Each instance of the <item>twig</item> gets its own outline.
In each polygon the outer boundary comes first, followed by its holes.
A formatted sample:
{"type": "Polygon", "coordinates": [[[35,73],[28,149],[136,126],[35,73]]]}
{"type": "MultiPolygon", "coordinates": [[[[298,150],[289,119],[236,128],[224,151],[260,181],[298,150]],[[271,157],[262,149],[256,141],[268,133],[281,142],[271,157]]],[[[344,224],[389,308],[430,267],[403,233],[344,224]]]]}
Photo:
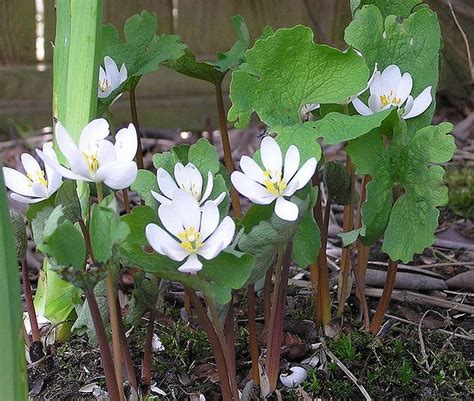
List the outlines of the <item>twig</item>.
{"type": "Polygon", "coordinates": [[[360,384],[358,380],[348,368],[329,350],[324,340],[325,339],[321,339],[322,347],[327,356],[334,362],[335,362],[351,381],[355,384],[366,400],[371,401],[372,399],[365,388],[360,384]]]}

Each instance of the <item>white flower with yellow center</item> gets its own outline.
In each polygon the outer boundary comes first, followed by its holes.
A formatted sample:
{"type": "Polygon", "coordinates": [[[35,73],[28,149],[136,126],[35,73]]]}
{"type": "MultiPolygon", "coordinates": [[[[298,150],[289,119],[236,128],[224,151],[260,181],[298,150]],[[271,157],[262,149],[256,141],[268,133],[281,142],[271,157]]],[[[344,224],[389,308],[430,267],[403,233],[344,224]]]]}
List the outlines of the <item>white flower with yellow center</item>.
{"type": "Polygon", "coordinates": [[[415,99],[411,94],[413,86],[413,81],[411,76],[407,71],[402,75],[398,66],[394,65],[390,65],[381,72],[377,70],[369,86],[370,95],[368,101],[368,107],[358,98],[353,99],[352,103],[359,114],[364,115],[370,115],[389,108],[393,106],[398,108],[403,107],[404,111],[402,118],[407,119],[415,117],[423,113],[430,105],[432,101],[431,86],[426,87],[415,99]]]}
{"type": "MultiPolygon", "coordinates": [[[[213,176],[211,172],[208,171],[206,188],[203,193],[203,179],[198,169],[191,163],[189,163],[185,166],[181,163],[177,163],[174,168],[174,180],[171,176],[165,169],[161,168],[157,169],[157,180],[158,186],[162,194],[152,191],[152,194],[157,201],[162,204],[170,204],[173,199],[175,194],[178,190],[182,190],[192,195],[201,206],[209,197],[213,189],[213,176]]],[[[226,193],[222,192],[213,202],[219,205],[225,197],[226,193]]]]}
{"type": "Polygon", "coordinates": [[[315,171],[317,163],[315,157],[308,159],[299,169],[300,161],[300,155],[296,146],[292,145],[287,150],[283,165],[281,148],[272,137],[265,137],[261,144],[261,158],[264,170],[251,158],[247,156],[243,156],[240,161],[240,167],[243,172],[232,172],[231,179],[236,190],[256,204],[271,204],[276,198],[275,214],[283,220],[294,221],[298,218],[298,209],[297,205],[284,198],[292,196],[297,190],[302,188],[309,182],[315,171]]]}
{"type": "Polygon", "coordinates": [[[137,173],[137,165],[133,160],[137,150],[137,137],[135,128],[132,124],[118,131],[115,137],[115,145],[105,139],[109,134],[109,123],[104,119],[100,118],[92,121],[84,128],[81,134],[78,146],[73,140],[59,121],[55,126],[55,136],[58,146],[71,169],[69,169],[59,164],[57,160],[38,150],[38,154],[48,166],[65,178],[105,184],[109,187],[116,190],[126,188],[135,180],[137,173]]]}
{"type": "MultiPolygon", "coordinates": [[[[23,153],[21,156],[21,161],[26,174],[23,174],[16,170],[6,167],[3,168],[3,172],[6,186],[13,192],[11,195],[12,199],[24,203],[36,203],[46,199],[56,192],[62,183],[61,175],[57,173],[46,164],[43,170],[37,161],[29,154],[23,153]]],[[[57,160],[51,143],[47,143],[43,145],[43,152],[53,159],[57,160]]]]}
{"type": "Polygon", "coordinates": [[[101,65],[99,71],[98,96],[100,98],[106,98],[124,82],[127,78],[127,70],[125,64],[121,65],[120,72],[114,60],[108,56],[104,57],[104,62],[105,70],[101,65]]]}
{"type": "Polygon", "coordinates": [[[227,215],[219,224],[219,211],[217,205],[211,201],[207,201],[202,208],[191,194],[182,190],[178,190],[169,204],[161,204],[157,211],[164,229],[156,224],[147,224],[146,229],[146,238],[155,251],[176,261],[186,261],[177,269],[181,272],[188,273],[194,273],[202,270],[202,264],[199,257],[209,260],[214,258],[231,243],[235,230],[235,222],[227,215]]]}

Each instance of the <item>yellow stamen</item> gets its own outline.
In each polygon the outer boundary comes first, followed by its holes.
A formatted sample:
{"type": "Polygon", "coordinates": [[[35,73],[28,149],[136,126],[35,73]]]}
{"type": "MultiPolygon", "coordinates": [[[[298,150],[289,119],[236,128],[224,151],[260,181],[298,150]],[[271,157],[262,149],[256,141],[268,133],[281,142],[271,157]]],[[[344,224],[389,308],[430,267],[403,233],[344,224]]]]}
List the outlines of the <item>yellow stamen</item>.
{"type": "Polygon", "coordinates": [[[97,153],[88,154],[84,152],[83,153],[83,154],[90,172],[93,173],[94,173],[98,170],[99,166],[98,156],[97,153]]]}
{"type": "Polygon", "coordinates": [[[182,241],[180,245],[187,251],[191,253],[196,253],[200,247],[201,248],[203,244],[200,233],[193,227],[190,227],[178,234],[178,238],[182,241]]]}
{"type": "Polygon", "coordinates": [[[40,183],[41,184],[46,187],[48,186],[48,181],[46,180],[44,171],[40,169],[36,170],[35,170],[34,174],[27,174],[27,176],[31,181],[40,183]]]}
{"type": "Polygon", "coordinates": [[[380,100],[382,104],[383,108],[384,107],[388,105],[396,105],[398,106],[401,102],[401,98],[393,96],[393,91],[392,89],[388,95],[380,95],[380,100]]]}
{"type": "Polygon", "coordinates": [[[110,87],[111,86],[109,82],[104,78],[103,80],[99,81],[99,88],[103,93],[107,92],[107,91],[110,87]]]}
{"type": "Polygon", "coordinates": [[[286,182],[281,178],[281,171],[273,172],[273,173],[267,170],[263,173],[265,177],[264,184],[267,189],[271,194],[276,195],[282,195],[287,186],[286,182]]]}

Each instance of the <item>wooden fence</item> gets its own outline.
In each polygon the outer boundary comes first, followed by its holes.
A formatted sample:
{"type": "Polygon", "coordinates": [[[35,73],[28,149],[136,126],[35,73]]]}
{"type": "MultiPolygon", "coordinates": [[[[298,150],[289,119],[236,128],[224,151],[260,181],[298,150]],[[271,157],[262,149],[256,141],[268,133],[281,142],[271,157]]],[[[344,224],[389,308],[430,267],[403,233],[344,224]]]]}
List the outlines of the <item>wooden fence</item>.
{"type": "MultiPolygon", "coordinates": [[[[121,31],[127,18],[143,9],[155,12],[158,17],[158,33],[177,33],[200,59],[214,59],[217,51],[225,51],[233,44],[235,36],[229,19],[238,12],[246,19],[252,37],[259,35],[266,24],[275,28],[303,24],[313,27],[317,41],[343,47],[343,30],[350,20],[349,0],[104,0],[104,21],[113,23],[121,31]]],[[[51,74],[52,44],[54,40],[55,24],[54,0],[0,0],[0,125],[11,119],[28,124],[35,129],[50,125],[51,74]]],[[[163,67],[158,73],[147,75],[139,85],[139,103],[143,125],[188,129],[201,129],[207,117],[215,118],[214,110],[213,89],[211,85],[179,75],[163,67]]],[[[454,101],[469,102],[472,82],[468,66],[464,42],[448,8],[446,0],[429,0],[430,6],[438,12],[443,28],[445,43],[445,66],[442,87],[454,101]]],[[[458,18],[471,39],[474,34],[474,3],[470,0],[451,0],[458,18]]],[[[118,124],[128,120],[127,99],[123,98],[113,106],[114,118],[118,124]]]]}

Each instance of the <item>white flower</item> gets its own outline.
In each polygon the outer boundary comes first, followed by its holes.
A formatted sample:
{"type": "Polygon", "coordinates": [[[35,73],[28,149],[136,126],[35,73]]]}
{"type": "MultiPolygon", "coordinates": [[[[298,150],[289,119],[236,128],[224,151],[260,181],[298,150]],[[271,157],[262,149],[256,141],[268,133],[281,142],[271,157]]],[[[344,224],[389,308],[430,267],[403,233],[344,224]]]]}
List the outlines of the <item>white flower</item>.
{"type": "Polygon", "coordinates": [[[300,115],[302,118],[314,110],[321,108],[319,103],[310,103],[308,104],[304,104],[300,109],[300,115]]]}
{"type": "MultiPolygon", "coordinates": [[[[50,197],[61,186],[62,182],[61,175],[57,173],[46,164],[44,171],[35,159],[29,154],[23,152],[21,159],[24,170],[26,171],[26,175],[7,167],[3,167],[3,171],[6,186],[12,191],[11,197],[18,202],[27,203],[37,203],[50,197]]],[[[43,145],[43,152],[57,162],[56,155],[50,142],[43,145]]]]}
{"type": "Polygon", "coordinates": [[[120,72],[114,60],[107,56],[104,59],[105,70],[101,65],[99,72],[98,97],[101,98],[106,98],[124,82],[127,78],[127,70],[125,64],[121,65],[120,72]]]}
{"type": "Polygon", "coordinates": [[[394,65],[389,65],[383,72],[377,71],[374,76],[372,81],[369,86],[370,94],[367,107],[360,99],[355,98],[352,102],[358,113],[362,115],[370,115],[389,108],[392,106],[405,108],[402,118],[407,119],[415,117],[421,114],[428,108],[432,101],[431,85],[424,89],[415,99],[410,95],[413,85],[413,81],[411,75],[407,72],[402,75],[398,66],[394,65]]]}
{"type": "Polygon", "coordinates": [[[290,369],[291,373],[287,374],[281,374],[280,376],[280,380],[284,385],[285,387],[292,388],[297,386],[303,382],[307,377],[307,373],[305,369],[301,367],[295,366],[297,367],[291,367],[290,369]]]}
{"type": "MultiPolygon", "coordinates": [[[[162,204],[170,204],[178,190],[183,190],[191,194],[201,206],[209,197],[213,188],[213,176],[211,172],[208,172],[206,187],[203,194],[203,180],[200,172],[192,163],[188,163],[185,167],[182,163],[176,163],[174,170],[174,181],[171,175],[164,169],[160,167],[157,171],[157,182],[162,194],[152,191],[151,192],[155,199],[162,204]]],[[[225,197],[226,193],[222,192],[213,202],[219,205],[225,197]]]]}
{"type": "Polygon", "coordinates": [[[235,230],[235,222],[227,215],[219,225],[219,211],[217,205],[211,201],[207,201],[201,209],[195,198],[185,191],[180,190],[175,193],[173,201],[169,204],[161,204],[158,210],[158,214],[164,229],[155,224],[148,224],[146,228],[146,238],[155,251],[176,261],[187,260],[177,269],[181,272],[188,273],[194,273],[202,270],[202,263],[197,256],[210,260],[214,258],[231,243],[235,230]]]}
{"type": "Polygon", "coordinates": [[[115,137],[115,145],[105,139],[109,134],[109,123],[104,119],[100,118],[92,121],[82,130],[78,147],[59,121],[56,125],[56,140],[59,148],[69,164],[70,169],[61,166],[58,161],[41,151],[37,150],[38,155],[54,170],[66,178],[99,183],[103,182],[109,187],[116,190],[126,188],[135,180],[137,173],[137,166],[133,159],[137,150],[137,137],[134,125],[130,123],[128,127],[118,131],[115,137]]]}
{"type": "Polygon", "coordinates": [[[317,162],[314,157],[307,160],[299,169],[300,159],[300,155],[298,149],[292,144],[286,153],[283,167],[281,149],[275,140],[271,137],[266,137],[262,140],[261,147],[261,158],[265,170],[262,170],[254,160],[247,156],[243,156],[240,161],[240,166],[243,172],[236,172],[232,173],[231,178],[234,187],[243,195],[256,204],[269,204],[276,199],[275,212],[282,220],[293,221],[297,219],[298,215],[298,206],[284,198],[294,194],[298,190],[304,187],[308,183],[315,171],[317,162]]]}

